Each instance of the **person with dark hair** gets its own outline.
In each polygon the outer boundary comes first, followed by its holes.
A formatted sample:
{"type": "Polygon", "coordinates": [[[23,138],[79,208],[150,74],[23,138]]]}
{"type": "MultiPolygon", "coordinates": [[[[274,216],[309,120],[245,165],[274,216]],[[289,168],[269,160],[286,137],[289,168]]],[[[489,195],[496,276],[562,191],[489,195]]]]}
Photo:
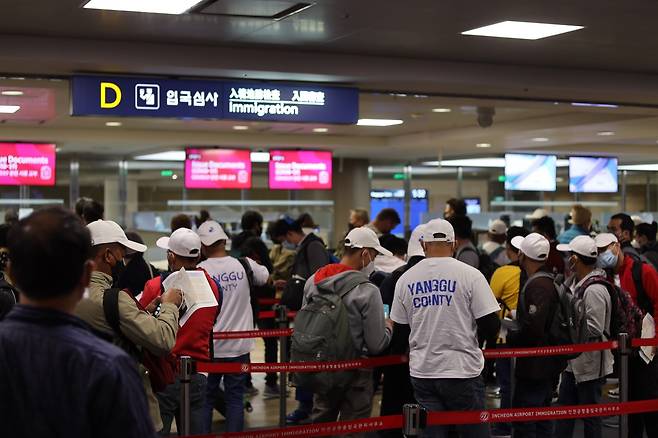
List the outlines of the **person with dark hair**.
{"type": "Polygon", "coordinates": [[[261,238],[263,230],[263,217],[258,211],[246,211],[241,218],[241,225],[242,231],[238,235],[234,236],[231,242],[231,255],[234,257],[248,257],[266,267],[271,274],[273,266],[272,265],[267,247],[261,238]]]}
{"type": "Polygon", "coordinates": [[[531,224],[532,228],[532,232],[537,233],[545,237],[550,242],[550,252],[545,265],[551,270],[553,274],[564,274],[565,269],[563,257],[557,249],[557,245],[555,223],[551,217],[546,215],[536,219],[532,220],[531,224]]]}
{"type": "Polygon", "coordinates": [[[205,222],[211,220],[210,214],[207,210],[203,209],[201,210],[200,211],[199,216],[195,216],[194,219],[195,224],[197,229],[205,222]]]}
{"type": "MultiPolygon", "coordinates": [[[[501,319],[512,318],[517,308],[519,295],[521,288],[525,283],[526,275],[519,265],[519,250],[512,245],[512,239],[517,236],[526,237],[529,233],[524,227],[512,226],[507,229],[506,236],[505,250],[509,263],[496,269],[490,281],[490,286],[494,296],[502,306],[501,319]]],[[[500,408],[506,409],[511,407],[511,359],[507,358],[495,359],[496,378],[500,387],[500,408]]],[[[498,423],[493,426],[492,435],[497,436],[511,435],[511,423],[498,423]]],[[[505,348],[506,341],[505,330],[500,331],[497,347],[505,348]]]]}
{"type": "MultiPolygon", "coordinates": [[[[156,242],[157,246],[167,251],[168,271],[148,281],[140,298],[140,304],[146,308],[159,305],[163,291],[163,283],[168,276],[181,270],[190,271],[201,270],[215,299],[218,304],[197,309],[190,315],[184,314],[187,319],[178,331],[172,353],[172,359],[189,356],[196,360],[207,361],[211,359],[209,346],[212,338],[213,327],[220,310],[219,304],[221,300],[218,285],[203,269],[196,267],[201,254],[201,239],[195,232],[186,228],[180,228],[167,237],[162,237],[156,242]]],[[[191,434],[200,434],[206,431],[204,419],[207,380],[204,374],[192,372],[189,397],[190,405],[190,414],[189,421],[191,434]]],[[[181,385],[178,375],[175,381],[156,394],[159,404],[163,427],[159,434],[170,435],[173,419],[179,417],[181,385]]],[[[183,292],[193,294],[194,290],[184,290],[183,292]]],[[[177,429],[182,427],[177,419],[177,429]]]]}
{"type": "Polygon", "coordinates": [[[187,214],[181,213],[173,216],[170,222],[170,228],[172,233],[177,230],[181,228],[185,228],[190,229],[192,228],[192,222],[190,218],[187,214]]]}
{"type": "MultiPolygon", "coordinates": [[[[114,339],[115,343],[135,358],[137,362],[141,362],[145,350],[156,356],[166,357],[174,346],[178,329],[179,307],[182,301],[182,292],[177,289],[168,290],[162,295],[159,313],[154,317],[155,308],[144,310],[130,293],[113,287],[118,279],[118,272],[128,251],[145,252],[146,246],[129,240],[120,226],[112,221],[99,220],[87,225],[93,245],[91,256],[94,266],[89,285],[88,298],[83,298],[77,305],[75,313],[97,331],[114,339]]],[[[151,418],[157,431],[161,430],[163,426],[157,400],[153,394],[150,373],[144,365],[140,363],[139,368],[149,404],[151,418]]]]}
{"type": "Polygon", "coordinates": [[[94,266],[90,258],[92,253],[90,234],[74,214],[60,208],[47,208],[30,215],[11,230],[8,240],[12,277],[22,292],[21,301],[0,325],[0,410],[3,420],[2,428],[12,437],[68,436],[85,438],[108,437],[155,437],[149,417],[147,403],[140,377],[132,359],[118,348],[94,335],[85,323],[72,314],[89,283],[94,266]]]}
{"type": "Polygon", "coordinates": [[[92,201],[92,199],[87,197],[80,197],[76,202],[74,209],[76,215],[81,219],[83,219],[83,212],[85,205],[92,201]]]}
{"type": "MultiPolygon", "coordinates": [[[[596,242],[590,236],[577,236],[568,244],[558,245],[557,250],[569,253],[569,271],[575,273],[567,284],[577,297],[582,298],[585,306],[589,342],[606,342],[609,338],[612,315],[612,304],[605,271],[596,267],[598,254],[596,242]]],[[[606,349],[602,351],[586,352],[569,361],[567,368],[562,374],[559,391],[558,404],[565,406],[584,404],[600,404],[605,377],[613,372],[613,356],[611,351],[606,349]]],[[[584,437],[589,438],[602,438],[602,417],[584,418],[584,437]]],[[[557,421],[555,436],[569,438],[573,436],[575,420],[557,421]]]]}
{"type": "MultiPolygon", "coordinates": [[[[160,271],[150,263],[144,259],[144,254],[140,252],[131,252],[126,254],[125,260],[126,264],[122,272],[119,274],[119,278],[116,286],[120,289],[128,290],[133,296],[137,296],[143,292],[146,282],[160,275],[160,271]]],[[[133,231],[126,231],[126,237],[130,240],[144,245],[144,241],[138,233],[133,231]]]]}
{"type": "Polygon", "coordinates": [[[89,224],[98,220],[102,220],[104,216],[104,209],[103,205],[99,202],[95,200],[92,200],[86,204],[83,209],[82,215],[84,223],[89,224]]]}
{"type": "Polygon", "coordinates": [[[381,236],[380,242],[383,247],[392,253],[392,255],[378,255],[375,259],[375,270],[379,272],[389,273],[406,264],[407,241],[391,234],[381,236]]]}
{"type": "Polygon", "coordinates": [[[644,257],[658,270],[658,243],[656,239],[658,231],[658,224],[654,220],[651,224],[645,223],[640,224],[635,227],[635,239],[638,245],[640,254],[644,257]]]}
{"type": "Polygon", "coordinates": [[[460,215],[455,215],[450,218],[449,221],[455,232],[456,242],[454,258],[471,266],[478,269],[480,264],[479,257],[479,252],[472,242],[472,221],[468,216],[460,215]]]}
{"type": "Polygon", "coordinates": [[[448,220],[455,216],[467,216],[467,211],[465,201],[462,199],[452,198],[446,201],[446,205],[444,211],[444,219],[448,220]]]}
{"type": "Polygon", "coordinates": [[[375,232],[378,237],[381,237],[386,234],[390,234],[401,222],[400,216],[395,209],[391,208],[383,208],[377,215],[374,221],[371,222],[366,225],[365,226],[375,232]]]}

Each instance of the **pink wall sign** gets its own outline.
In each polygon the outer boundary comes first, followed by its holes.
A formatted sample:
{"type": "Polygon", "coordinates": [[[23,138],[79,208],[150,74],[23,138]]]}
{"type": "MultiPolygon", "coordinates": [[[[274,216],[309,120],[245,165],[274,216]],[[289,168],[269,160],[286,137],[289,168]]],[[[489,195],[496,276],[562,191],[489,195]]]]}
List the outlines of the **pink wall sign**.
{"type": "Polygon", "coordinates": [[[332,189],[332,153],[321,151],[291,151],[275,150],[270,152],[269,173],[269,187],[272,189],[288,189],[292,190],[315,189],[332,189]]]}
{"type": "Polygon", "coordinates": [[[252,173],[250,151],[246,150],[222,149],[187,149],[187,158],[185,162],[185,187],[189,189],[247,189],[251,188],[252,173]]]}
{"type": "Polygon", "coordinates": [[[56,157],[55,144],[9,143],[0,143],[0,185],[9,185],[16,186],[20,185],[33,186],[53,186],[55,183],[56,157]]]}

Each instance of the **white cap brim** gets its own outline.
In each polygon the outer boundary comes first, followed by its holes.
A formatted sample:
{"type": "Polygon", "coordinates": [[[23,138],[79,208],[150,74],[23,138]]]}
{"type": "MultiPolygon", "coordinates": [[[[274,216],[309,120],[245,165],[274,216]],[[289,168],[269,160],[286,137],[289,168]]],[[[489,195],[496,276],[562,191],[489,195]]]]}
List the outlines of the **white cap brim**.
{"type": "Polygon", "coordinates": [[[156,242],[156,246],[162,249],[169,250],[169,242],[170,238],[166,236],[159,238],[156,242]]]}
{"type": "Polygon", "coordinates": [[[557,250],[561,252],[569,252],[573,251],[573,250],[569,244],[558,244],[556,247],[557,250]]]}
{"type": "Polygon", "coordinates": [[[521,245],[524,239],[524,237],[522,236],[515,236],[511,241],[512,246],[518,250],[522,249],[521,248],[521,245]]]}
{"type": "Polygon", "coordinates": [[[147,246],[134,241],[128,239],[127,239],[117,242],[129,249],[136,252],[143,253],[147,250],[147,246]]]}
{"type": "Polygon", "coordinates": [[[613,243],[617,243],[619,241],[618,240],[614,234],[608,233],[603,233],[598,235],[597,235],[595,239],[596,245],[599,248],[603,248],[607,247],[613,243]]]}
{"type": "Polygon", "coordinates": [[[378,246],[374,248],[380,254],[386,256],[392,256],[393,254],[392,252],[381,246],[378,246]]]}

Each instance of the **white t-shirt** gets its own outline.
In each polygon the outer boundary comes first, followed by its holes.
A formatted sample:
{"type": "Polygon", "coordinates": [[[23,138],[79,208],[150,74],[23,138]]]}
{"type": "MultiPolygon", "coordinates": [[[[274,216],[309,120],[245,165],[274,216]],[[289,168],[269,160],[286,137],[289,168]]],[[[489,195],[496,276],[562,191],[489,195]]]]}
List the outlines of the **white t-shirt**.
{"type": "Polygon", "coordinates": [[[485,278],[477,269],[450,257],[424,259],[403,274],[396,284],[395,293],[390,318],[397,323],[410,325],[411,331],[409,339],[410,349],[410,376],[418,378],[471,378],[479,376],[484,366],[483,355],[478,345],[476,320],[500,309],[485,278]]]}
{"type": "MultiPolygon", "coordinates": [[[[218,258],[211,258],[199,264],[219,285],[222,298],[221,309],[213,328],[214,332],[254,330],[254,325],[249,284],[245,270],[238,260],[229,256],[218,258]]],[[[228,358],[237,357],[249,353],[253,349],[254,339],[239,339],[235,340],[214,340],[214,358],[228,358]]],[[[266,284],[269,276],[268,270],[251,259],[247,258],[253,272],[253,279],[254,285],[259,286],[266,284]]]]}

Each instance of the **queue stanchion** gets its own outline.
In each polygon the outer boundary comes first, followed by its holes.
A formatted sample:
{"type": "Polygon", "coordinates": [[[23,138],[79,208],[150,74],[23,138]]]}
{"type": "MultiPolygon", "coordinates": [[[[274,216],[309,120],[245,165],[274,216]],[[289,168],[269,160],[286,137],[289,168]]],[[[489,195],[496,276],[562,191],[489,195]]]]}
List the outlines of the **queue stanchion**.
{"type": "MultiPolygon", "coordinates": [[[[624,403],[628,402],[629,396],[629,359],[632,351],[630,341],[630,336],[626,333],[620,333],[618,340],[619,355],[620,359],[619,376],[619,390],[620,402],[624,403]]],[[[620,417],[619,438],[628,438],[629,432],[628,415],[623,413],[620,417]]]]}
{"type": "Polygon", "coordinates": [[[420,437],[427,424],[427,411],[418,404],[405,404],[403,407],[403,425],[402,429],[403,435],[407,438],[413,438],[420,437]]]}
{"type": "MultiPolygon", "coordinates": [[[[279,413],[279,426],[282,428],[286,426],[287,409],[287,372],[280,372],[280,392],[279,396],[280,400],[279,413]]],[[[289,326],[289,322],[287,308],[285,305],[277,305],[274,307],[275,315],[275,321],[280,329],[287,329],[289,326]]],[[[279,337],[280,363],[286,363],[289,361],[288,354],[288,341],[287,336],[283,335],[279,337]]]]}
{"type": "Polygon", "coordinates": [[[191,404],[190,395],[190,390],[192,370],[192,360],[190,356],[181,356],[179,364],[180,396],[180,425],[176,424],[180,428],[179,433],[184,436],[190,435],[190,402],[191,404]]]}

